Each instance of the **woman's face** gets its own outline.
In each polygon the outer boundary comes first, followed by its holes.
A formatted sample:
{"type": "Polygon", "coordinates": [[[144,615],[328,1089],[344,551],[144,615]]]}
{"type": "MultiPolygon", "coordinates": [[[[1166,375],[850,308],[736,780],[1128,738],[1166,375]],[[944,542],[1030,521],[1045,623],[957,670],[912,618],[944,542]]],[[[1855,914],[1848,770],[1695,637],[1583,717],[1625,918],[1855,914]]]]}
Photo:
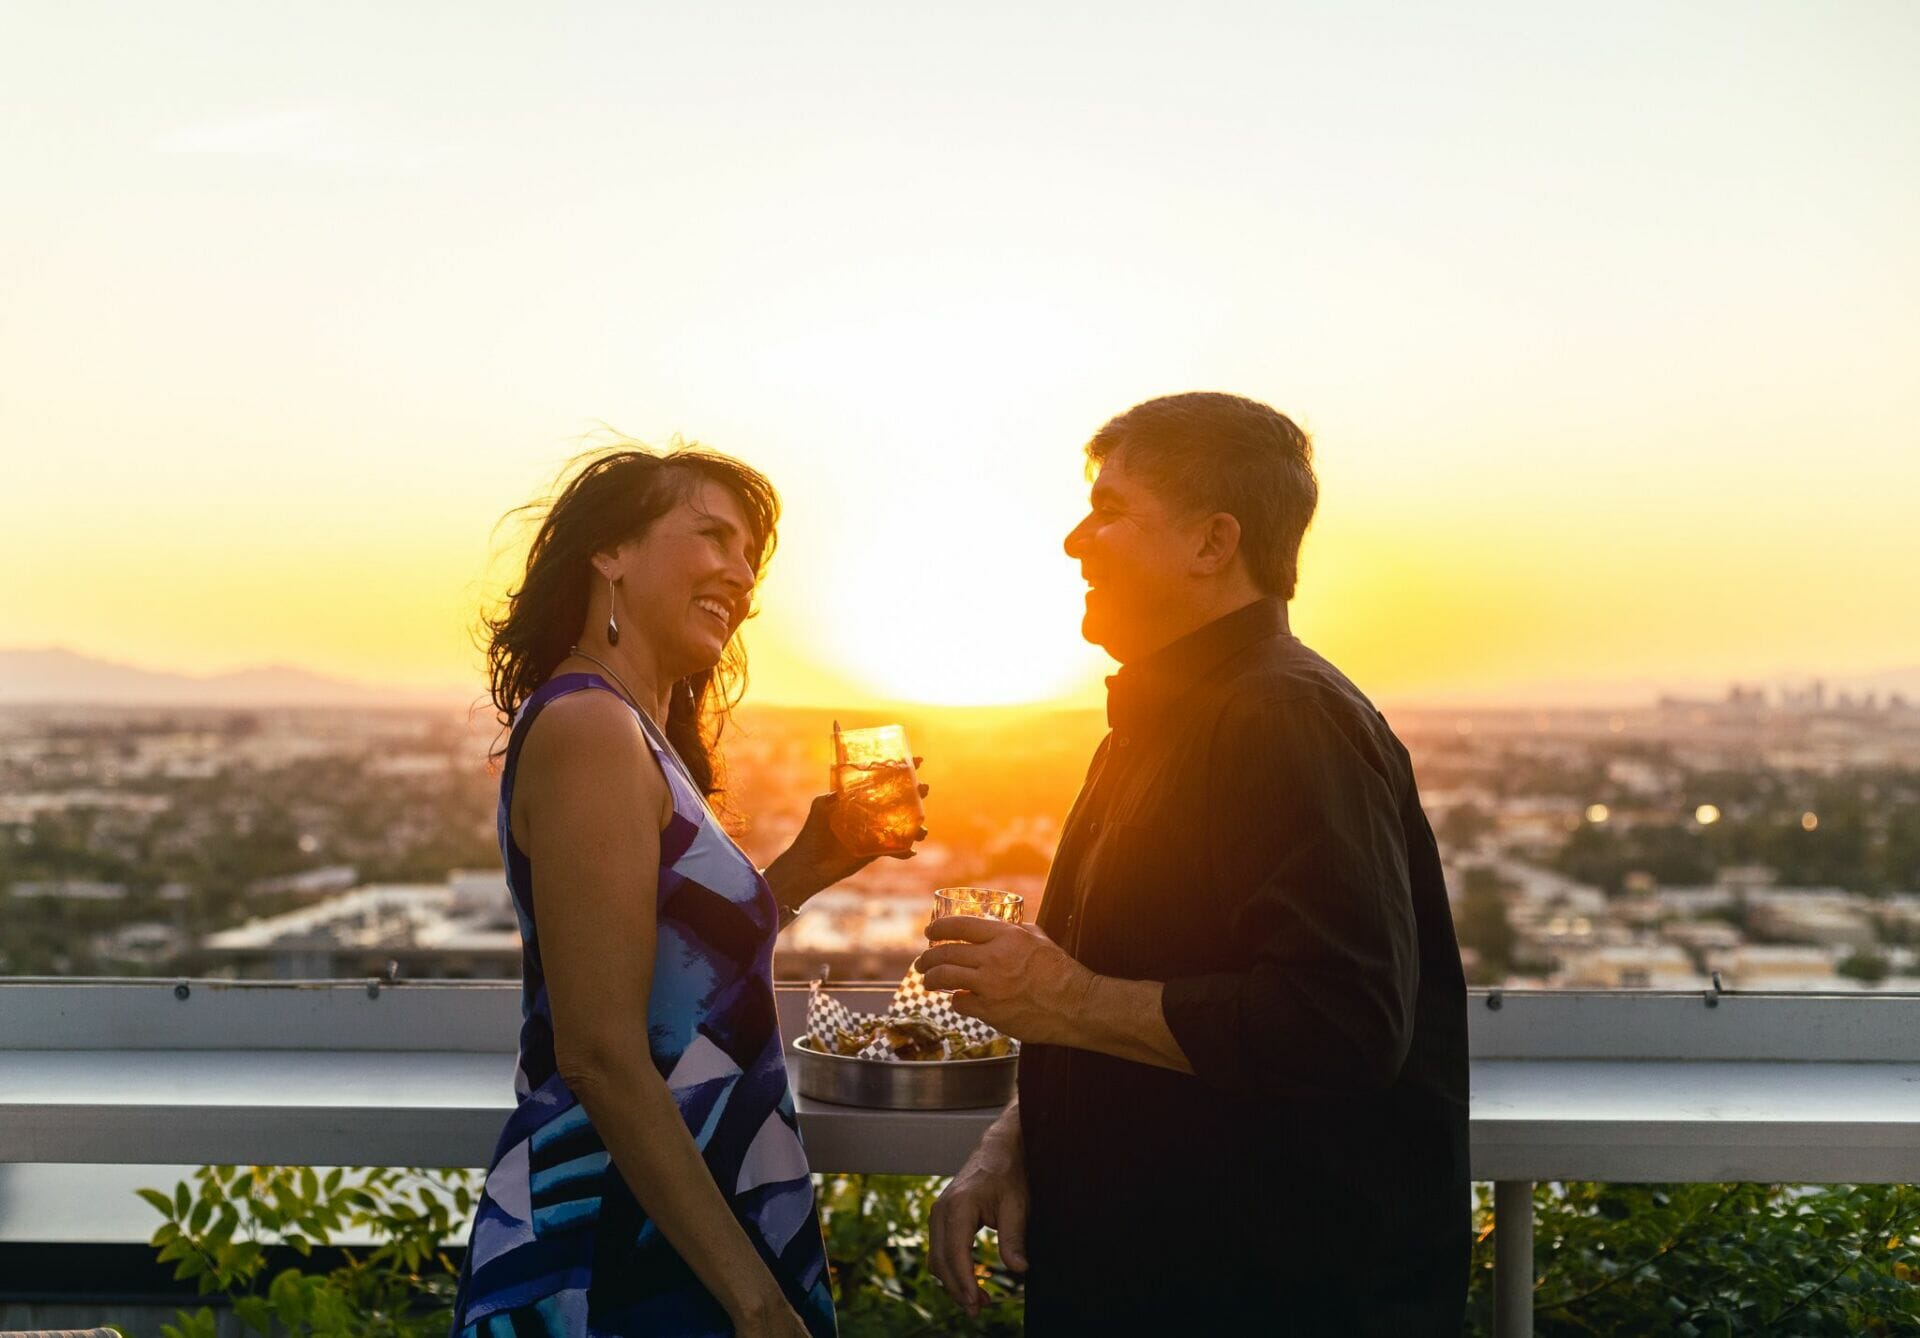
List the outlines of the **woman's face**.
{"type": "Polygon", "coordinates": [[[654,523],[640,540],[621,545],[604,571],[618,578],[616,614],[623,629],[631,628],[645,640],[665,677],[675,680],[712,667],[749,611],[756,577],[751,552],[753,537],[739,500],[726,487],[703,478],[692,487],[685,499],[654,523]]]}

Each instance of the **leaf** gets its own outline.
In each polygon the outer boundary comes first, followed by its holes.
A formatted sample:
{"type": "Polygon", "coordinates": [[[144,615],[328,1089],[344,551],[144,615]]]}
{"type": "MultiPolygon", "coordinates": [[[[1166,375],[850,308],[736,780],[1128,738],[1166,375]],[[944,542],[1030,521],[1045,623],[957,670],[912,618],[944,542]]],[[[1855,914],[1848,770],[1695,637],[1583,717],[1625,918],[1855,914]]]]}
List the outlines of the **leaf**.
{"type": "Polygon", "coordinates": [[[185,1181],[177,1183],[173,1199],[174,1217],[177,1219],[186,1217],[190,1210],[191,1202],[189,1188],[185,1181]]]}
{"type": "Polygon", "coordinates": [[[307,1295],[302,1285],[304,1278],[297,1268],[289,1268],[276,1275],[269,1286],[267,1300],[283,1323],[291,1324],[303,1320],[308,1312],[307,1295]]]}
{"type": "Polygon", "coordinates": [[[188,1218],[188,1230],[197,1235],[204,1231],[212,1215],[213,1205],[210,1200],[203,1198],[194,1204],[188,1218]]]}
{"type": "Polygon", "coordinates": [[[235,1299],[233,1307],[236,1317],[251,1330],[264,1335],[270,1333],[271,1325],[271,1311],[266,1299],[255,1296],[244,1296],[235,1299]]]}
{"type": "Polygon", "coordinates": [[[171,1222],[176,1216],[173,1200],[160,1191],[149,1188],[141,1188],[135,1192],[171,1222]]]}

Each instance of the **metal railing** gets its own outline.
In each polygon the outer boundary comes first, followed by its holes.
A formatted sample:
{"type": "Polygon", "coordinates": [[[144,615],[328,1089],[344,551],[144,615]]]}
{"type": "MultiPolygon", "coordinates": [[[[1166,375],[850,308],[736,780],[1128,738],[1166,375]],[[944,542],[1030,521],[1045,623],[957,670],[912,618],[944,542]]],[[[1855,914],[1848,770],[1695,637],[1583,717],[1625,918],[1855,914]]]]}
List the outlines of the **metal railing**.
{"type": "MultiPolygon", "coordinates": [[[[512,1050],[519,1024],[519,986],[506,983],[253,983],[149,981],[0,981],[0,1162],[375,1164],[483,1165],[511,1105],[512,1050]]],[[[1533,1184],[1557,1180],[1907,1183],[1920,1175],[1920,997],[1475,991],[1470,1002],[1471,1154],[1475,1178],[1494,1181],[1496,1333],[1531,1333],[1533,1184]]],[[[820,1171],[950,1174],[996,1112],[881,1112],[802,1101],[799,1112],[811,1162],[820,1171]]],[[[779,990],[782,1030],[798,1034],[805,992],[779,990]]],[[[857,1008],[885,997],[846,991],[857,1008]]]]}

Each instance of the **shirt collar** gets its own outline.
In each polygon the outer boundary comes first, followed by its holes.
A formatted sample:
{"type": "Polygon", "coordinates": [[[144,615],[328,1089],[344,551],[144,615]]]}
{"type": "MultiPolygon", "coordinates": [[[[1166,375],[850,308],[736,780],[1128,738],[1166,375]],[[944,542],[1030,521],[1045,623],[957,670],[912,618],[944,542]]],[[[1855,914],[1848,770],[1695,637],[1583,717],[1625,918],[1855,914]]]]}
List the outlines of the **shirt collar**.
{"type": "Polygon", "coordinates": [[[1107,715],[1110,728],[1117,731],[1138,728],[1162,716],[1197,683],[1233,655],[1258,641],[1290,634],[1286,606],[1279,598],[1268,596],[1256,600],[1205,625],[1141,659],[1122,667],[1118,673],[1107,678],[1107,715]]]}

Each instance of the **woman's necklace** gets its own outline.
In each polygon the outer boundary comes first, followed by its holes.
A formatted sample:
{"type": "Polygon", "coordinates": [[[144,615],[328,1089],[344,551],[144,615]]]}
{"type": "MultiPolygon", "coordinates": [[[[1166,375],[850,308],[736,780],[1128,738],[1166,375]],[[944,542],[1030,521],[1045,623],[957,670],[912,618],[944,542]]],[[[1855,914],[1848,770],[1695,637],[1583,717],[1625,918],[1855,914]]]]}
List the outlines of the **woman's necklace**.
{"type": "Polygon", "coordinates": [[[645,708],[640,705],[636,696],[617,672],[610,666],[596,656],[575,646],[570,647],[570,654],[587,660],[595,664],[609,675],[636,709],[646,715],[645,708]]]}
{"type": "Polygon", "coordinates": [[[691,779],[692,773],[666,734],[663,726],[653,724],[651,717],[616,671],[596,656],[576,646],[570,647],[570,654],[590,661],[606,672],[620,688],[636,709],[657,732],[660,740],[683,772],[691,779]]]}

